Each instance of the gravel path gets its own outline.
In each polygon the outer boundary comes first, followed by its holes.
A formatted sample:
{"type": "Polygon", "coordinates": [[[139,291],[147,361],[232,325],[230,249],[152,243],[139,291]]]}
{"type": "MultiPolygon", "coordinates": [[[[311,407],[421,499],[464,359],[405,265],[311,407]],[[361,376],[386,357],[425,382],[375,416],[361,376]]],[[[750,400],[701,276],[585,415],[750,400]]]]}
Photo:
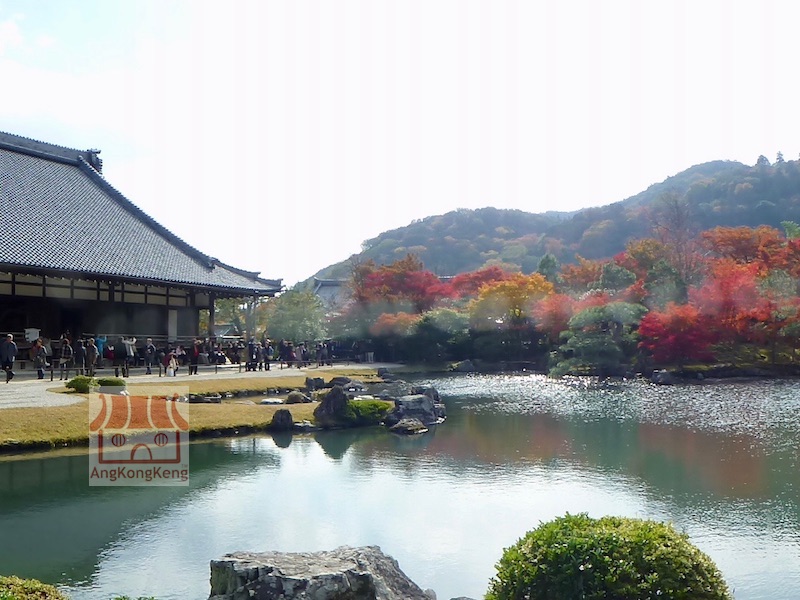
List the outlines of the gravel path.
{"type": "MultiPolygon", "coordinates": [[[[3,375],[0,371],[0,409],[65,406],[83,401],[83,397],[49,391],[63,389],[64,381],[59,381],[57,372],[52,382],[48,371],[44,380],[37,380],[35,371],[25,370],[16,370],[16,376],[9,384],[4,383],[3,375]]],[[[228,379],[258,377],[266,379],[299,374],[310,377],[324,377],[326,372],[331,367],[309,367],[301,369],[281,369],[274,367],[269,371],[239,372],[237,367],[221,369],[216,373],[209,367],[204,371],[202,366],[198,374],[190,377],[201,379],[228,379]]],[[[372,370],[382,367],[391,368],[399,365],[371,363],[373,364],[354,364],[342,367],[355,370],[372,370]]],[[[132,374],[129,381],[159,381],[159,375],[132,374]]],[[[189,381],[188,368],[180,369],[177,380],[189,381]]],[[[103,369],[97,374],[101,376],[113,376],[113,369],[103,369]]]]}

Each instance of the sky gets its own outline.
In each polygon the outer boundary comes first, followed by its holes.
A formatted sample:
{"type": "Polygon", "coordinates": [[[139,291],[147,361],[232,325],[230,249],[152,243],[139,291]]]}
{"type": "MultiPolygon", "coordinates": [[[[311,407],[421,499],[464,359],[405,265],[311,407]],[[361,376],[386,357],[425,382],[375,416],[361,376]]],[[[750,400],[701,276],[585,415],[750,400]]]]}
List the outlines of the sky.
{"type": "Polygon", "coordinates": [[[363,241],[416,220],[462,208],[513,208],[535,213],[551,210],[568,211],[620,201],[697,163],[730,159],[753,165],[759,155],[797,159],[800,150],[800,81],[797,76],[796,24],[800,21],[800,2],[772,0],[571,0],[232,0],[0,0],[0,130],[73,148],[101,150],[104,177],[126,197],[186,242],[226,263],[292,285],[360,251],[363,241]]]}

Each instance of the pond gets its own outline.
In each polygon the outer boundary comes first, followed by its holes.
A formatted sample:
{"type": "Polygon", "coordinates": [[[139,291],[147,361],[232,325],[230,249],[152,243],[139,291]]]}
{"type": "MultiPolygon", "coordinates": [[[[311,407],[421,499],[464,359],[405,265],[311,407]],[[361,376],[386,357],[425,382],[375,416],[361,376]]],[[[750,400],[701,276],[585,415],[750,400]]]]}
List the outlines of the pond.
{"type": "Polygon", "coordinates": [[[437,387],[448,407],[448,421],[423,436],[400,438],[378,428],[277,437],[263,436],[195,442],[190,451],[190,487],[110,488],[88,487],[88,459],[83,451],[0,459],[0,573],[32,577],[60,585],[75,600],[108,600],[112,595],[154,596],[162,600],[202,599],[208,596],[209,560],[237,550],[311,551],[345,545],[380,545],[420,587],[434,589],[441,600],[461,595],[482,598],[502,551],[539,523],[567,512],[640,517],[672,522],[717,563],[739,600],[800,598],[800,398],[797,381],[724,382],[660,387],[640,381],[604,382],[587,379],[552,380],[533,374],[439,376],[418,381],[437,387]]]}

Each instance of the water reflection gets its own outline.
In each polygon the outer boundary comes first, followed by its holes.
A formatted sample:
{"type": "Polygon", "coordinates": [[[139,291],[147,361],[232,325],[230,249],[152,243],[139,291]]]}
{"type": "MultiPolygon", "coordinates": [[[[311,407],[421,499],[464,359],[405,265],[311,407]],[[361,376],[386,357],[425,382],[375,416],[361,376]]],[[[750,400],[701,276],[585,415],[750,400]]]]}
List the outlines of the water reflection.
{"type": "Polygon", "coordinates": [[[425,379],[439,389],[448,406],[448,421],[423,436],[401,437],[379,429],[219,440],[192,444],[190,488],[88,488],[88,459],[80,455],[0,462],[0,533],[15,544],[0,543],[0,571],[66,584],[75,599],[105,600],[114,594],[153,595],[164,600],[207,596],[208,560],[234,550],[320,550],[343,544],[379,544],[416,582],[436,590],[439,597],[482,596],[502,550],[540,522],[568,511],[637,516],[672,521],[714,558],[736,590],[737,599],[800,597],[800,511],[797,494],[800,408],[791,382],[666,388],[631,382],[607,384],[579,381],[556,382],[531,376],[461,377],[425,379]]]}

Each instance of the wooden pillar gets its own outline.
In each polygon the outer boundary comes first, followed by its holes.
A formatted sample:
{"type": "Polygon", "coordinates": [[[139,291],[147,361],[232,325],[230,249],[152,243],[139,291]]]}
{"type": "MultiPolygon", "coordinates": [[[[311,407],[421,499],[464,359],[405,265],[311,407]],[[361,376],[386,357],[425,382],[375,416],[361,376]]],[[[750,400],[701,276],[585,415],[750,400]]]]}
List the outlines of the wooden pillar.
{"type": "Polygon", "coordinates": [[[210,341],[215,342],[215,306],[216,294],[212,290],[209,294],[208,319],[208,337],[210,341]]]}

